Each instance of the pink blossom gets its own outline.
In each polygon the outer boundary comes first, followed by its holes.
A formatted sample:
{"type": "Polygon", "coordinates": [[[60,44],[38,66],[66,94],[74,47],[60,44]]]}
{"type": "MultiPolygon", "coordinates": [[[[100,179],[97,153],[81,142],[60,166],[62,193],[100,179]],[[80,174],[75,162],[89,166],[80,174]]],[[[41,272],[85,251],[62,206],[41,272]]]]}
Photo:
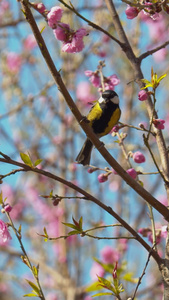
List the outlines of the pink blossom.
{"type": "Polygon", "coordinates": [[[148,94],[145,90],[141,90],[138,94],[138,98],[140,101],[144,101],[148,99],[148,94]]]}
{"type": "Polygon", "coordinates": [[[75,244],[77,240],[77,235],[70,235],[66,240],[69,245],[75,245],[75,244]]]}
{"type": "Polygon", "coordinates": [[[115,125],[110,132],[110,133],[117,132],[119,131],[120,127],[119,125],[115,125]]]}
{"type": "Polygon", "coordinates": [[[9,292],[9,288],[5,282],[0,282],[0,295],[2,293],[3,294],[7,292],[9,292]]]}
{"type": "Polygon", "coordinates": [[[56,7],[52,7],[50,11],[47,15],[48,24],[52,29],[56,28],[57,25],[61,18],[63,13],[63,9],[60,7],[58,6],[54,6],[56,7]]]}
{"type": "Polygon", "coordinates": [[[165,225],[161,227],[161,236],[166,239],[168,234],[167,229],[167,225],[165,225]]]}
{"type": "Polygon", "coordinates": [[[98,278],[97,276],[103,277],[104,275],[104,271],[103,267],[99,264],[100,263],[94,262],[90,271],[90,276],[92,280],[96,281],[98,278]]]}
{"type": "Polygon", "coordinates": [[[111,40],[109,36],[104,34],[102,40],[103,43],[107,43],[111,40]]]}
{"type": "Polygon", "coordinates": [[[114,90],[114,87],[120,83],[120,79],[116,76],[118,75],[113,74],[115,75],[112,75],[106,78],[104,84],[105,90],[110,90],[108,89],[113,90],[114,90]]]}
{"type": "Polygon", "coordinates": [[[27,50],[33,50],[37,45],[36,39],[35,38],[33,34],[29,34],[31,35],[28,35],[24,42],[24,48],[27,50]]]}
{"type": "Polygon", "coordinates": [[[75,32],[74,33],[68,42],[64,42],[63,46],[62,47],[62,51],[65,52],[72,53],[76,53],[82,51],[84,47],[83,37],[87,35],[87,33],[86,29],[82,28],[79,29],[75,32]]]}
{"type": "Polygon", "coordinates": [[[58,145],[63,143],[63,138],[61,136],[55,135],[57,136],[54,136],[52,141],[53,141],[54,144],[58,145]]]}
{"type": "Polygon", "coordinates": [[[75,172],[77,169],[77,164],[73,162],[74,163],[70,163],[68,166],[69,171],[71,172],[75,172]]]}
{"type": "Polygon", "coordinates": [[[148,18],[146,23],[147,23],[149,31],[150,36],[153,41],[155,42],[159,42],[160,39],[161,43],[163,41],[167,38],[167,34],[168,34],[166,30],[165,20],[163,16],[161,14],[157,20],[155,20],[155,21],[149,18],[148,18]]]}
{"type": "Polygon", "coordinates": [[[138,151],[134,153],[133,154],[133,160],[137,163],[142,163],[146,161],[144,160],[146,160],[144,155],[139,151],[138,151]]]}
{"type": "Polygon", "coordinates": [[[106,57],[107,53],[105,52],[107,51],[101,50],[96,53],[96,54],[101,57],[103,58],[106,57]]]}
{"type": "Polygon", "coordinates": [[[119,251],[125,252],[128,248],[128,239],[120,239],[119,242],[120,242],[118,246],[119,251]]]}
{"type": "Polygon", "coordinates": [[[117,175],[118,174],[112,167],[112,174],[117,175]]]}
{"type": "Polygon", "coordinates": [[[126,171],[133,179],[136,179],[137,175],[137,173],[134,168],[131,168],[126,171]]]}
{"type": "Polygon", "coordinates": [[[87,70],[84,72],[87,77],[91,77],[92,76],[94,72],[90,70],[87,70]]]}
{"type": "Polygon", "coordinates": [[[1,219],[0,222],[0,243],[1,245],[5,244],[10,240],[12,239],[10,234],[8,230],[8,228],[6,224],[7,223],[4,223],[1,219]]]}
{"type": "Polygon", "coordinates": [[[105,173],[101,173],[103,174],[99,174],[98,176],[98,180],[101,184],[102,183],[108,180],[108,175],[105,173]]]}
{"type": "Polygon", "coordinates": [[[56,217],[56,219],[48,223],[46,227],[47,231],[49,235],[49,236],[54,237],[55,237],[59,236],[60,232],[59,227],[60,229],[59,222],[59,221],[56,217]]]}
{"type": "Polygon", "coordinates": [[[39,12],[40,13],[42,14],[45,13],[46,9],[45,5],[43,3],[34,4],[36,5],[36,8],[39,12]]]}
{"type": "Polygon", "coordinates": [[[19,202],[14,205],[10,214],[11,218],[14,220],[18,220],[21,216],[23,212],[26,205],[23,201],[23,199],[19,199],[19,202]]]}
{"type": "Polygon", "coordinates": [[[47,294],[46,299],[47,300],[59,300],[59,299],[55,293],[51,292],[47,294]]]}
{"type": "Polygon", "coordinates": [[[73,120],[74,122],[73,115],[71,114],[66,114],[63,119],[64,123],[67,127],[71,127],[73,120]]]}
{"type": "Polygon", "coordinates": [[[161,119],[153,119],[153,123],[154,125],[157,129],[161,129],[161,130],[165,128],[164,126],[165,120],[161,119]]]}
{"type": "Polygon", "coordinates": [[[137,17],[137,16],[139,12],[139,11],[136,7],[132,7],[128,5],[127,4],[127,9],[125,11],[127,18],[128,19],[132,19],[136,17],[137,17]]]}
{"type": "Polygon", "coordinates": [[[61,41],[66,41],[68,39],[70,31],[70,26],[68,24],[64,23],[59,23],[56,28],[56,29],[53,30],[53,32],[56,38],[57,39],[61,41]]]}
{"type": "Polygon", "coordinates": [[[161,62],[165,60],[167,53],[167,52],[166,48],[163,48],[153,54],[153,57],[156,62],[161,62]]]}
{"type": "Polygon", "coordinates": [[[89,105],[89,103],[93,102],[95,99],[94,95],[92,95],[90,89],[91,91],[91,84],[90,86],[89,82],[83,81],[81,82],[77,85],[76,94],[77,99],[78,99],[82,102],[83,102],[84,105],[89,105]]]}
{"type": "Polygon", "coordinates": [[[9,3],[9,2],[5,0],[1,0],[3,1],[0,1],[0,16],[2,17],[5,12],[10,8],[9,3]]]}
{"type": "MultiPolygon", "coordinates": [[[[159,231],[157,235],[156,233],[156,242],[158,245],[161,241],[161,237],[162,239],[161,234],[159,231]]],[[[148,235],[148,239],[152,244],[153,242],[153,236],[151,231],[148,235]]]]}
{"type": "Polygon", "coordinates": [[[13,191],[11,186],[9,184],[5,183],[3,185],[3,198],[9,198],[7,199],[11,201],[9,202],[13,202],[14,200],[14,191],[13,191]]]}
{"type": "Polygon", "coordinates": [[[139,232],[143,237],[147,237],[148,235],[149,233],[150,235],[151,229],[149,228],[141,228],[138,230],[138,234],[139,232]]]}
{"type": "MultiPolygon", "coordinates": [[[[159,224],[158,223],[156,230],[155,228],[156,234],[156,242],[159,243],[160,243],[162,238],[167,238],[167,225],[162,226],[159,224]]],[[[140,229],[139,231],[144,237],[148,237],[148,240],[152,243],[153,243],[153,239],[152,230],[148,228],[142,228],[144,229],[140,229]]]]}
{"type": "Polygon", "coordinates": [[[109,264],[114,264],[115,262],[119,260],[120,256],[119,252],[115,249],[112,247],[108,245],[109,246],[106,246],[102,249],[100,253],[101,255],[101,257],[104,263],[108,264],[111,263],[109,264]]]}
{"type": "Polygon", "coordinates": [[[83,299],[86,300],[91,300],[94,299],[90,296],[87,296],[83,299]]]}
{"type": "Polygon", "coordinates": [[[91,70],[87,70],[84,72],[87,77],[91,77],[89,78],[90,82],[94,85],[93,86],[97,87],[101,87],[100,86],[101,83],[100,78],[97,72],[89,71],[91,70]]]}
{"type": "Polygon", "coordinates": [[[160,195],[158,198],[158,199],[163,205],[168,206],[168,200],[166,196],[164,195],[160,195]]]}
{"type": "Polygon", "coordinates": [[[8,204],[6,206],[5,204],[4,210],[9,213],[10,212],[12,211],[12,207],[8,204]]]}
{"type": "Polygon", "coordinates": [[[8,69],[12,72],[18,73],[20,71],[22,64],[22,59],[20,55],[14,52],[11,52],[7,53],[7,55],[6,60],[8,69]]]}
{"type": "Polygon", "coordinates": [[[109,185],[109,189],[114,192],[118,191],[119,189],[119,182],[117,181],[112,181],[109,185]]]}

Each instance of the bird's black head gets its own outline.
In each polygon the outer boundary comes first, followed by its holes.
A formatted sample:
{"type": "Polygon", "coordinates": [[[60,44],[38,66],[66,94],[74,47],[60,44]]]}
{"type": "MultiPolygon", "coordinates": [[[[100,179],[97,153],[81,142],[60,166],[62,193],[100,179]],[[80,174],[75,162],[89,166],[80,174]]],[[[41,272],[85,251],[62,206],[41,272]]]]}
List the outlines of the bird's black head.
{"type": "Polygon", "coordinates": [[[115,91],[111,90],[107,90],[102,93],[102,98],[107,99],[113,99],[116,95],[118,97],[117,93],[115,91]]]}
{"type": "Polygon", "coordinates": [[[119,104],[119,100],[118,96],[116,92],[112,90],[107,90],[103,92],[99,102],[101,103],[102,101],[106,102],[106,103],[111,101],[112,102],[115,104],[119,104]]]}

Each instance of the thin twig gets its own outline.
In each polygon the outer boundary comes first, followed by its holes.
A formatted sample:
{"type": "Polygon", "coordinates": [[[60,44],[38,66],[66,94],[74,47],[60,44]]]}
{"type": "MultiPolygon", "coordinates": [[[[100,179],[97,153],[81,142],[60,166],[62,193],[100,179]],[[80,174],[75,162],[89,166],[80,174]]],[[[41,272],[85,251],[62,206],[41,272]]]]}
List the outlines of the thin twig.
{"type": "Polygon", "coordinates": [[[12,220],[9,213],[6,212],[6,215],[13,230],[19,243],[24,256],[23,257],[23,262],[28,266],[32,273],[37,284],[38,290],[37,298],[38,296],[41,300],[45,300],[45,295],[44,297],[43,291],[40,284],[38,272],[38,266],[37,269],[36,267],[37,271],[35,274],[34,267],[31,262],[28,255],[22,242],[22,237],[18,230],[16,229],[12,220]]]}
{"type": "Polygon", "coordinates": [[[122,44],[118,39],[113,36],[107,31],[103,29],[103,28],[96,24],[92,22],[88,19],[83,16],[76,10],[72,4],[71,2],[71,5],[69,5],[65,2],[62,0],[57,0],[61,3],[71,11],[74,13],[83,20],[88,23],[88,25],[96,29],[97,30],[102,32],[108,36],[118,44],[121,46],[122,46],[122,44]]]}
{"type": "Polygon", "coordinates": [[[166,42],[155,48],[151,50],[147,51],[139,56],[138,59],[141,61],[151,55],[160,50],[164,48],[168,45],[169,45],[169,41],[166,41],[166,42]]]}
{"type": "Polygon", "coordinates": [[[5,178],[11,175],[13,175],[19,172],[24,172],[25,171],[22,167],[21,169],[17,169],[13,170],[10,172],[4,175],[0,175],[0,181],[5,178]]]}
{"type": "Polygon", "coordinates": [[[142,274],[139,278],[135,291],[132,298],[130,299],[133,300],[134,300],[138,289],[140,284],[141,284],[141,281],[143,277],[145,274],[146,269],[150,260],[150,256],[151,257],[154,246],[154,244],[150,251],[148,257],[144,268],[142,274]]]}

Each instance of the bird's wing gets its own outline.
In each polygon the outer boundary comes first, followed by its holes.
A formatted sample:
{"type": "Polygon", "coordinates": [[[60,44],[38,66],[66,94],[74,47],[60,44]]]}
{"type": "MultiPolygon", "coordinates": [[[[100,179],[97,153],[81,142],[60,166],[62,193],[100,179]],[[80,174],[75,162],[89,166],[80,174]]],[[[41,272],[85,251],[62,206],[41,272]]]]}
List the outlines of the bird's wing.
{"type": "Polygon", "coordinates": [[[99,119],[102,114],[102,110],[99,104],[99,102],[97,102],[91,109],[89,112],[88,116],[87,114],[87,119],[92,123],[94,120],[99,119]]]}

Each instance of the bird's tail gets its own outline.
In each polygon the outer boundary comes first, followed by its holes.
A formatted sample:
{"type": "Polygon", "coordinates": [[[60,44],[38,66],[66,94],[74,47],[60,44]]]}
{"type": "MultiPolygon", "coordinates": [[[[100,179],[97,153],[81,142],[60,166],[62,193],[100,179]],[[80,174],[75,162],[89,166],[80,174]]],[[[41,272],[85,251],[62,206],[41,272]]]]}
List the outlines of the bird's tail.
{"type": "Polygon", "coordinates": [[[92,142],[87,138],[85,141],[81,150],[76,158],[77,163],[81,164],[85,166],[85,165],[89,165],[90,163],[91,153],[93,146],[92,142]]]}

